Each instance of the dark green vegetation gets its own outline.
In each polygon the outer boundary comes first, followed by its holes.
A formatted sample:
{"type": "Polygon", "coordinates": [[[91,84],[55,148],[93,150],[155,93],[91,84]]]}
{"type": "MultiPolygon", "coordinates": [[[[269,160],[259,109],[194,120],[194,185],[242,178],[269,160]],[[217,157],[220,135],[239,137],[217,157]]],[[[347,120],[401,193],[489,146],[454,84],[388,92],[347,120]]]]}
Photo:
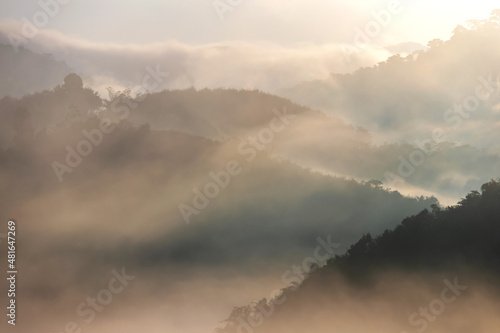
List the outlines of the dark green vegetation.
{"type": "Polygon", "coordinates": [[[473,191],[456,205],[442,209],[434,204],[432,211],[424,210],[418,214],[405,219],[393,230],[387,230],[382,234],[374,238],[369,234],[364,235],[359,241],[350,247],[346,254],[331,259],[328,263],[326,270],[335,270],[355,280],[365,279],[371,273],[394,268],[410,271],[424,271],[456,269],[460,267],[467,267],[500,275],[500,183],[497,179],[481,186],[481,192],[473,191]]]}
{"type": "MultiPolygon", "coordinates": [[[[383,307],[388,307],[393,314],[389,322],[398,322],[401,327],[408,326],[407,319],[410,313],[430,301],[426,298],[438,297],[443,287],[441,281],[459,276],[459,282],[466,282],[471,293],[476,292],[494,299],[499,296],[498,282],[500,278],[500,180],[493,180],[481,186],[481,192],[473,191],[457,204],[443,209],[436,205],[432,205],[432,212],[426,209],[404,220],[392,230],[387,230],[377,237],[365,234],[343,254],[330,259],[322,268],[314,267],[301,285],[292,285],[285,288],[280,296],[270,301],[264,300],[257,305],[239,307],[235,309],[220,332],[245,332],[244,326],[258,332],[304,332],[300,327],[300,316],[308,320],[325,311],[332,311],[325,321],[330,325],[336,322],[340,309],[352,307],[352,301],[361,304],[378,304],[379,297],[383,297],[383,307]],[[415,293],[425,295],[421,300],[415,302],[415,293]],[[241,322],[263,324],[246,326],[241,322]],[[405,303],[407,298],[414,301],[405,303]],[[429,296],[426,288],[430,288],[429,296]]],[[[467,298],[456,313],[468,317],[473,309],[471,300],[467,298]]],[[[359,319],[372,315],[359,315],[357,311],[364,312],[356,307],[351,313],[359,319]]]]}

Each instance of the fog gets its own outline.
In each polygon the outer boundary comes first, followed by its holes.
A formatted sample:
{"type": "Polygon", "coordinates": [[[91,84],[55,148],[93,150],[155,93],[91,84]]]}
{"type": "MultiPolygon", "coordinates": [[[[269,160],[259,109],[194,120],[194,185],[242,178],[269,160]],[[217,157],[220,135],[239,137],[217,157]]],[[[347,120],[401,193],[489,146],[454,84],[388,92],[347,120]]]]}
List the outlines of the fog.
{"type": "MultiPolygon", "coordinates": [[[[497,182],[482,185],[499,176],[500,158],[498,127],[500,123],[499,10],[491,12],[490,5],[459,6],[447,16],[424,1],[419,4],[403,3],[385,27],[375,13],[395,12],[394,3],[318,2],[315,8],[293,0],[286,7],[276,1],[239,2],[221,18],[211,1],[199,5],[192,1],[148,2],[145,6],[125,2],[118,12],[112,0],[93,13],[96,3],[57,2],[58,13],[30,34],[23,16],[39,9],[40,3],[1,4],[0,32],[0,220],[17,222],[17,329],[23,332],[147,332],[225,333],[338,331],[343,332],[489,332],[498,325],[497,272],[483,256],[498,257],[494,209],[497,182]],[[362,243],[373,235],[399,235],[403,225],[415,239],[396,238],[387,252],[405,258],[405,245],[417,252],[432,251],[445,262],[441,267],[420,265],[409,257],[399,266],[353,266],[360,270],[350,275],[332,269],[332,263],[349,266],[351,246],[359,241],[365,257],[383,242],[362,243]],[[432,233],[439,245],[421,238],[439,217],[444,217],[440,232],[453,230],[477,263],[477,268],[463,258],[446,260],[454,238],[432,233]],[[375,23],[384,27],[362,47],[356,42],[358,30],[375,23]],[[434,319],[408,318],[430,304],[447,307],[434,319]],[[455,278],[468,288],[450,290],[455,278]],[[492,14],[473,21],[462,21],[484,12],[492,14]]],[[[0,261],[8,263],[6,229],[2,226],[0,261]]]]}
{"type": "Polygon", "coordinates": [[[442,271],[438,273],[416,275],[394,271],[383,273],[373,277],[369,286],[362,286],[346,282],[339,276],[335,279],[318,280],[313,276],[302,292],[289,298],[282,296],[274,305],[257,307],[252,317],[241,316],[235,329],[240,332],[294,332],[317,331],[330,328],[340,332],[439,332],[489,332],[499,325],[499,320],[493,309],[499,304],[498,294],[491,294],[487,285],[482,278],[469,274],[464,271],[459,272],[442,271]]]}

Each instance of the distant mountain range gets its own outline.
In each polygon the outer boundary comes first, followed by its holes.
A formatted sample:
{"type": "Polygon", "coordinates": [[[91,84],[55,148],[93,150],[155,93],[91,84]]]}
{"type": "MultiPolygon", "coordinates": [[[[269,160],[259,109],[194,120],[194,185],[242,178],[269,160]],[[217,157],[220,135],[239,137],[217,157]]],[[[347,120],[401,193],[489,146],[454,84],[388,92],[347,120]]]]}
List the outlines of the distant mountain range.
{"type": "Polygon", "coordinates": [[[54,59],[51,55],[41,55],[21,47],[17,51],[10,45],[0,44],[0,57],[2,64],[0,67],[0,76],[2,79],[0,82],[0,98],[6,96],[19,97],[51,88],[60,83],[66,75],[74,71],[65,63],[54,59]]]}

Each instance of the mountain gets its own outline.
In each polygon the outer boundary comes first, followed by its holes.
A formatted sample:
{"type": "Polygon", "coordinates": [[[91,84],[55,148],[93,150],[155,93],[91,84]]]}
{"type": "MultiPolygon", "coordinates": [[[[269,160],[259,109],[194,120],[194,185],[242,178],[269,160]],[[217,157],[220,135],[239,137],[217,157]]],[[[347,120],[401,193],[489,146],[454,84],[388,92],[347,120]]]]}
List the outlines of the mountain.
{"type": "Polygon", "coordinates": [[[19,97],[52,87],[62,81],[64,77],[74,71],[65,63],[56,60],[49,54],[40,55],[22,47],[16,49],[10,45],[0,44],[0,59],[2,59],[2,66],[0,66],[0,75],[3,79],[0,83],[0,98],[6,96],[19,97]]]}
{"type": "MultiPolygon", "coordinates": [[[[190,89],[146,94],[132,97],[129,90],[115,92],[110,88],[109,92],[116,100],[125,99],[129,102],[126,120],[131,124],[137,126],[147,123],[152,130],[162,131],[171,130],[220,141],[241,140],[260,135],[266,143],[266,150],[306,168],[333,175],[349,177],[367,181],[374,179],[382,181],[384,185],[412,194],[421,193],[438,195],[449,203],[496,176],[500,161],[499,147],[479,148],[466,144],[455,144],[446,140],[438,143],[427,137],[412,144],[407,142],[377,144],[373,134],[363,128],[350,125],[341,119],[294,103],[287,99],[258,91],[249,91],[229,89],[201,90],[190,89]],[[279,133],[269,133],[271,123],[278,113],[291,121],[284,127],[278,126],[279,133]]],[[[72,74],[67,81],[51,89],[27,95],[19,99],[7,97],[0,100],[0,128],[0,143],[4,148],[13,145],[14,130],[9,126],[16,110],[26,108],[31,112],[35,132],[50,130],[59,123],[85,118],[92,114],[117,120],[114,110],[124,106],[113,107],[111,100],[102,99],[91,89],[83,86],[81,79],[72,74]]]]}
{"type": "Polygon", "coordinates": [[[85,116],[91,111],[98,109],[103,103],[102,99],[92,90],[83,86],[82,79],[77,75],[72,73],[65,76],[53,88],[39,91],[17,98],[9,96],[0,99],[0,147],[9,147],[13,145],[13,140],[15,133],[14,127],[12,125],[18,111],[25,110],[30,113],[30,120],[34,131],[38,132],[50,129],[57,124],[74,120],[76,118],[85,116]]]}
{"type": "Polygon", "coordinates": [[[468,144],[480,148],[496,147],[499,139],[497,126],[500,122],[500,66],[497,61],[500,56],[500,47],[496,41],[500,40],[500,10],[495,10],[488,19],[470,21],[464,26],[458,26],[449,41],[433,40],[429,42],[427,50],[419,50],[405,57],[397,54],[372,67],[360,69],[352,73],[343,75],[333,74],[328,79],[306,82],[282,91],[280,95],[298,103],[314,108],[320,109],[367,129],[381,142],[387,141],[398,142],[403,140],[410,142],[436,138],[433,130],[439,130],[446,139],[437,141],[446,141],[462,144],[468,144]],[[486,123],[493,126],[485,127],[486,123]]]}
{"type": "Polygon", "coordinates": [[[324,267],[313,266],[300,284],[295,281],[270,300],[264,299],[251,305],[236,308],[219,332],[315,332],[328,326],[332,332],[358,332],[369,328],[374,331],[394,331],[411,330],[435,332],[490,332],[499,322],[498,316],[488,309],[488,305],[497,306],[500,302],[500,217],[500,180],[493,180],[481,186],[481,192],[472,191],[456,205],[442,209],[436,206],[405,219],[394,229],[385,231],[377,237],[366,234],[343,254],[333,256],[324,267]],[[473,321],[464,321],[464,318],[478,318],[473,321]]]}
{"type": "Polygon", "coordinates": [[[333,176],[313,171],[291,162],[273,152],[272,144],[294,126],[292,121],[314,117],[315,112],[294,105],[282,99],[255,92],[174,92],[128,99],[125,93],[115,93],[114,100],[103,100],[82,85],[77,76],[71,75],[56,89],[11,100],[11,112],[2,125],[12,135],[9,148],[0,149],[1,218],[7,220],[13,216],[24,225],[22,256],[30,259],[23,276],[38,275],[36,280],[19,278],[26,294],[18,299],[30,306],[19,311],[20,317],[52,299],[46,310],[55,316],[74,316],[74,310],[65,305],[68,299],[79,305],[82,296],[99,289],[103,274],[122,267],[141,275],[123,301],[131,304],[143,298],[142,290],[155,296],[147,310],[168,308],[169,313],[178,318],[186,318],[194,311],[204,311],[209,304],[216,320],[228,310],[226,298],[241,301],[252,292],[236,293],[242,285],[271,281],[274,275],[290,263],[314,249],[320,236],[340,244],[339,252],[365,232],[380,232],[394,225],[402,218],[438,203],[434,197],[409,197],[383,187],[380,183],[333,176]],[[201,115],[209,117],[208,103],[186,110],[187,123],[165,122],[164,130],[152,115],[176,114],[176,97],[186,103],[192,96],[215,100],[218,94],[227,96],[227,100],[212,105],[227,105],[225,112],[230,113],[229,106],[241,105],[220,126],[229,136],[217,141],[208,134],[217,134],[209,122],[195,121],[201,115]],[[177,307],[180,298],[192,298],[188,308],[177,307]],[[166,106],[141,107],[156,98],[166,106]],[[220,282],[217,288],[206,288],[207,280],[220,282]],[[260,102],[267,99],[280,102],[275,104],[260,102]],[[301,117],[300,112],[311,113],[301,117]]]}
{"type": "Polygon", "coordinates": [[[25,274],[39,274],[35,285],[25,284],[27,290],[36,289],[36,297],[23,299],[34,307],[45,297],[54,297],[51,313],[59,313],[62,297],[76,298],[87,289],[97,287],[89,282],[98,280],[103,270],[108,271],[121,264],[148,277],[139,286],[152,293],[159,284],[164,292],[154,301],[185,317],[185,309],[175,307],[178,297],[209,297],[215,291],[204,287],[207,279],[221,279],[217,293],[226,295],[223,302],[210,302],[215,312],[222,314],[229,299],[237,303],[255,293],[256,285],[276,284],[275,277],[297,260],[314,252],[320,241],[341,253],[362,234],[382,232],[397,225],[404,217],[438,204],[433,197],[408,197],[388,188],[375,179],[362,181],[309,169],[297,156],[329,156],[333,162],[348,161],[344,170],[353,171],[370,165],[369,150],[387,149],[395,155],[399,146],[375,147],[368,131],[345,124],[339,119],[259,91],[216,90],[189,90],[157,93],[131,97],[127,91],[116,92],[110,89],[110,100],[103,99],[84,85],[76,74],[70,74],[55,88],[15,99],[6,97],[0,101],[5,132],[10,134],[8,147],[0,151],[0,181],[8,191],[0,204],[3,220],[13,215],[25,224],[24,240],[29,243],[41,238],[38,246],[24,248],[24,255],[31,258],[51,257],[50,265],[34,259],[25,274]],[[86,281],[76,278],[61,288],[58,276],[62,263],[67,274],[78,276],[84,271],[86,281]],[[247,283],[255,285],[244,292],[238,292],[247,283]]]}
{"type": "MultiPolygon", "coordinates": [[[[176,131],[155,131],[147,124],[135,126],[124,120],[113,125],[109,133],[100,131],[102,119],[93,114],[61,123],[51,130],[34,131],[30,111],[16,111],[14,146],[1,152],[2,179],[5,184],[24,183],[23,187],[13,189],[11,195],[1,204],[6,214],[21,215],[32,200],[36,200],[37,204],[54,208],[45,210],[49,215],[39,215],[37,220],[51,225],[64,224],[65,214],[57,213],[58,198],[63,195],[67,201],[75,200],[72,212],[93,224],[108,219],[138,227],[137,216],[141,216],[141,224],[164,230],[147,236],[154,246],[142,248],[144,257],[154,257],[161,261],[180,261],[187,255],[191,261],[242,262],[254,256],[255,251],[272,260],[307,250],[319,235],[335,234],[337,241],[344,244],[354,241],[360,233],[382,231],[410,212],[415,212],[436,203],[436,199],[421,197],[410,198],[384,188],[380,184],[324,175],[304,168],[255,148],[248,141],[235,139],[223,142],[176,131]],[[101,215],[111,197],[120,202],[129,202],[131,207],[143,207],[131,215],[126,209],[101,215]],[[81,199],[78,190],[82,185],[95,194],[83,200],[95,209],[90,210],[76,203],[81,199]],[[206,250],[192,252],[185,250],[186,244],[194,244],[206,250]],[[237,165],[238,172],[231,176],[227,170],[230,163],[237,165]],[[290,244],[302,244],[295,249],[290,248],[290,244]],[[142,188],[139,196],[134,189],[142,188]],[[165,241],[174,235],[175,241],[165,241]],[[128,190],[116,193],[117,188],[128,190]],[[232,248],[230,256],[226,251],[232,248]]],[[[91,225],[75,223],[85,229],[91,225]]]]}

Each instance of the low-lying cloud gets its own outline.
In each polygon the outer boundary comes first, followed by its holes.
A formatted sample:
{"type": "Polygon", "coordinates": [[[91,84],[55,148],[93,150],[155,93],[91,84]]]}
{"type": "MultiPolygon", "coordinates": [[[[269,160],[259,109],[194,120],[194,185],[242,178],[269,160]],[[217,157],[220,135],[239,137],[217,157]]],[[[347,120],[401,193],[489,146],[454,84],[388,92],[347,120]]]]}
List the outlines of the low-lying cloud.
{"type": "MultiPolygon", "coordinates": [[[[103,94],[108,86],[127,88],[136,88],[141,85],[147,66],[153,67],[157,66],[170,74],[169,79],[156,89],[176,89],[190,87],[258,89],[266,91],[275,91],[303,81],[325,78],[331,73],[345,73],[355,68],[371,65],[388,57],[391,53],[385,48],[367,48],[351,54],[348,63],[340,44],[317,44],[311,43],[285,47],[267,42],[255,42],[239,41],[194,45],[173,40],[145,45],[96,43],[69,37],[52,30],[40,30],[33,38],[20,45],[40,54],[51,53],[57,60],[62,60],[84,76],[88,85],[103,94]]],[[[23,22],[9,20],[0,22],[0,42],[8,44],[11,34],[23,35],[23,22]]]]}

